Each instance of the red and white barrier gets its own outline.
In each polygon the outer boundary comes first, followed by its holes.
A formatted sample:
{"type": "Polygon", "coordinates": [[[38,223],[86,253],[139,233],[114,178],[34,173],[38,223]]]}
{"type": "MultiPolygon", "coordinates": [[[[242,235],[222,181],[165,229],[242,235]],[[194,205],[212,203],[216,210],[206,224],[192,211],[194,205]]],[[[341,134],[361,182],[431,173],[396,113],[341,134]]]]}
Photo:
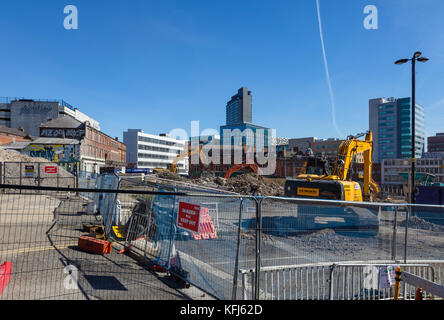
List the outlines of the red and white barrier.
{"type": "Polygon", "coordinates": [[[217,233],[212,220],[209,214],[209,209],[207,208],[201,208],[199,226],[199,234],[193,233],[192,236],[194,240],[211,239],[216,239],[217,237],[217,233]]]}
{"type": "Polygon", "coordinates": [[[7,261],[0,266],[0,295],[1,295],[10,278],[12,270],[12,263],[7,261]]]}

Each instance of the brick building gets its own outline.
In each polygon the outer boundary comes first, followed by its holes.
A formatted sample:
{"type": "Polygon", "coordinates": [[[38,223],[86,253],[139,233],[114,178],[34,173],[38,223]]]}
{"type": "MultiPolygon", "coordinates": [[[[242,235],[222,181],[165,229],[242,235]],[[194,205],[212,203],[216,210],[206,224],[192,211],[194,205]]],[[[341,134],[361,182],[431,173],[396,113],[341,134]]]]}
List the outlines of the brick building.
{"type": "Polygon", "coordinates": [[[126,146],[116,138],[111,137],[90,125],[89,121],[82,122],[69,116],[64,116],[44,122],[40,127],[40,136],[45,137],[71,139],[75,139],[80,141],[80,147],[79,158],[81,171],[94,172],[98,173],[101,167],[110,167],[119,168],[126,165],[126,146]]]}
{"type": "Polygon", "coordinates": [[[28,142],[32,141],[32,137],[28,134],[22,129],[17,129],[11,128],[1,125],[0,126],[0,145],[3,145],[16,142],[28,142]]]}
{"type": "Polygon", "coordinates": [[[427,140],[427,148],[428,152],[444,152],[444,133],[438,133],[434,136],[428,137],[427,140]]]}

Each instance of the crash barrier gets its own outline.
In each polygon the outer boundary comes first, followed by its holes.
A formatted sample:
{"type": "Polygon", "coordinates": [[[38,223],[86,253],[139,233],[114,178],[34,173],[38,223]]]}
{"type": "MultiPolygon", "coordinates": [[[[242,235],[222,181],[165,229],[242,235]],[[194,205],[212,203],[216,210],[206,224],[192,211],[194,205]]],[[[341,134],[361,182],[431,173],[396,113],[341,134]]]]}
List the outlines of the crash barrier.
{"type": "Polygon", "coordinates": [[[57,163],[53,162],[10,162],[7,161],[0,163],[0,183],[13,185],[36,186],[40,186],[76,188],[79,163],[75,161],[73,162],[61,162],[57,163]]]}
{"type": "MultiPolygon", "coordinates": [[[[441,296],[443,286],[435,283],[438,279],[443,279],[443,275],[440,271],[444,265],[444,260],[439,261],[412,261],[405,264],[401,263],[395,264],[391,261],[376,261],[325,263],[268,267],[261,268],[261,282],[259,290],[259,298],[265,300],[391,300],[395,298],[406,300],[414,300],[417,288],[421,286],[423,299],[432,299],[436,296],[441,296]],[[399,291],[396,291],[395,280],[395,270],[399,267],[403,269],[402,281],[399,285],[399,291]]],[[[240,271],[242,279],[242,299],[248,300],[253,298],[255,289],[255,269],[244,269],[240,271]]]]}
{"type": "MultiPolygon", "coordinates": [[[[129,298],[139,295],[141,299],[154,298],[151,294],[136,286],[153,276],[138,268],[154,265],[174,276],[178,286],[190,284],[217,299],[241,299],[246,295],[253,299],[294,297],[297,291],[287,292],[282,288],[289,278],[267,274],[267,268],[307,265],[347,261],[383,260],[406,264],[412,260],[442,260],[443,234],[442,217],[443,207],[380,203],[353,203],[341,201],[316,200],[229,195],[201,190],[193,191],[159,186],[159,191],[143,190],[142,186],[137,190],[118,189],[122,181],[109,175],[102,178],[99,189],[81,189],[0,185],[0,188],[9,190],[0,201],[0,238],[4,239],[5,249],[0,252],[0,260],[11,261],[17,266],[2,297],[11,298],[30,296],[34,299],[67,296],[80,299],[97,295],[104,299],[129,298]],[[67,292],[61,288],[48,289],[45,284],[31,282],[27,290],[15,291],[25,276],[31,274],[40,280],[40,274],[32,269],[52,263],[57,266],[42,267],[42,272],[46,273],[46,283],[54,283],[52,277],[59,269],[60,259],[71,274],[71,267],[77,267],[77,278],[83,294],[67,292]],[[113,249],[111,253],[96,257],[79,250],[77,246],[78,238],[86,233],[112,241],[113,249]],[[107,287],[105,295],[91,278],[91,272],[97,278],[113,276],[117,287],[107,287]],[[141,257],[143,262],[135,264],[125,259],[131,256],[141,257]],[[238,270],[260,270],[244,277],[238,270]],[[59,192],[66,192],[66,197],[60,197],[59,192]],[[26,190],[27,194],[20,194],[20,190],[26,190]],[[51,192],[59,194],[52,198],[51,192]],[[45,195],[38,194],[44,189],[45,195]],[[9,254],[15,259],[8,260],[9,254]],[[202,221],[194,219],[202,216],[202,221]],[[80,196],[87,193],[90,197],[80,196]]],[[[306,279],[306,269],[299,274],[297,289],[298,297],[317,298],[317,283],[331,276],[318,270],[320,275],[306,279]]],[[[331,297],[331,287],[320,286],[319,299],[331,297]]],[[[342,282],[352,284],[349,274],[342,282]]],[[[443,279],[435,275],[434,281],[439,284],[443,279]]],[[[346,299],[348,295],[339,295],[334,299],[346,299]]],[[[333,282],[333,290],[343,289],[333,282]]],[[[334,275],[343,270],[337,265],[334,275]]],[[[162,287],[162,293],[174,289],[162,287]]]]}

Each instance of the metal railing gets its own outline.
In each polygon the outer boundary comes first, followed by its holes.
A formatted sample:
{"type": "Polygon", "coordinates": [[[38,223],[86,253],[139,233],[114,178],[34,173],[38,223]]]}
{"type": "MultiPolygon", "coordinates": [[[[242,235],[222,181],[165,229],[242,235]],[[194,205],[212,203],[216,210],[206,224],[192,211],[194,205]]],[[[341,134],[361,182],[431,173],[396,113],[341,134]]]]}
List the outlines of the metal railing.
{"type": "Polygon", "coordinates": [[[12,101],[25,100],[31,100],[37,102],[57,102],[60,106],[64,106],[74,111],[76,108],[72,106],[72,105],[61,99],[39,99],[20,97],[0,97],[0,103],[11,103],[12,101]]]}
{"type": "MultiPolygon", "coordinates": [[[[439,261],[412,261],[406,264],[402,263],[393,263],[393,261],[360,261],[281,266],[261,268],[262,279],[259,298],[267,300],[392,300],[394,296],[394,287],[382,287],[378,277],[379,268],[400,267],[405,271],[433,282],[442,277],[441,271],[444,266],[444,260],[439,261]],[[375,271],[373,275],[370,271],[375,271]]],[[[239,271],[242,276],[242,296],[245,301],[254,298],[255,284],[253,280],[255,276],[255,269],[244,269],[239,271]]],[[[403,282],[400,299],[414,300],[416,288],[403,282]]],[[[431,294],[424,292],[424,297],[431,298],[431,294]]]]}

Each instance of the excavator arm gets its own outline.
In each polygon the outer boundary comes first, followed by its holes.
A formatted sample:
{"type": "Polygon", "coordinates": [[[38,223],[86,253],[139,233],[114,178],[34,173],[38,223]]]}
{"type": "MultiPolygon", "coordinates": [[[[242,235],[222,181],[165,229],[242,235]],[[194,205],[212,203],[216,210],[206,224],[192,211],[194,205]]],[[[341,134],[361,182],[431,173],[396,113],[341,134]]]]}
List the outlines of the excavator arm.
{"type": "Polygon", "coordinates": [[[247,163],[243,164],[240,164],[232,166],[226,173],[224,177],[225,179],[229,179],[233,173],[242,170],[246,168],[250,168],[254,173],[258,173],[258,165],[256,164],[252,164],[247,163]]]}
{"type": "Polygon", "coordinates": [[[341,180],[345,181],[347,179],[348,171],[355,156],[359,153],[364,153],[364,190],[363,192],[364,198],[369,199],[371,193],[370,186],[375,190],[373,190],[377,195],[379,192],[379,188],[372,178],[372,153],[373,145],[372,132],[368,131],[366,134],[365,140],[357,140],[357,137],[350,137],[339,146],[333,175],[337,176],[341,180]]]}
{"type": "Polygon", "coordinates": [[[173,173],[176,173],[177,171],[177,163],[184,158],[189,157],[194,154],[198,152],[201,163],[206,163],[205,161],[205,157],[200,146],[198,148],[190,152],[186,151],[187,152],[183,152],[177,156],[175,158],[172,163],[169,167],[169,171],[173,173]]]}

